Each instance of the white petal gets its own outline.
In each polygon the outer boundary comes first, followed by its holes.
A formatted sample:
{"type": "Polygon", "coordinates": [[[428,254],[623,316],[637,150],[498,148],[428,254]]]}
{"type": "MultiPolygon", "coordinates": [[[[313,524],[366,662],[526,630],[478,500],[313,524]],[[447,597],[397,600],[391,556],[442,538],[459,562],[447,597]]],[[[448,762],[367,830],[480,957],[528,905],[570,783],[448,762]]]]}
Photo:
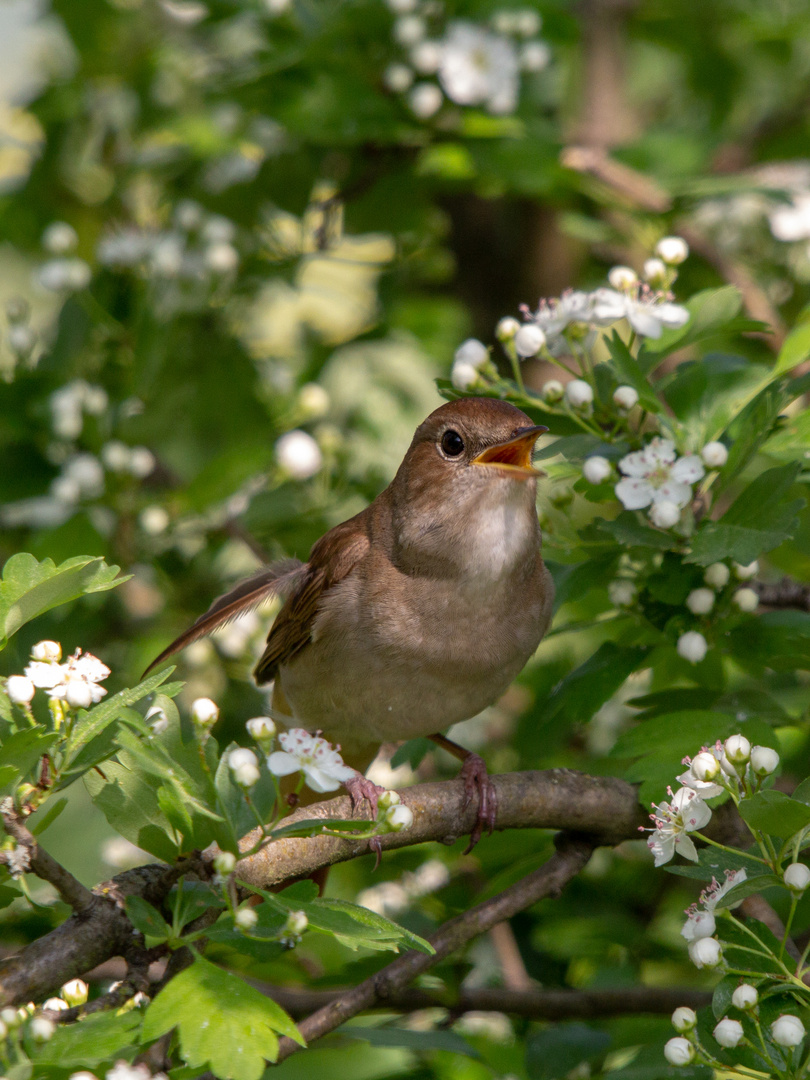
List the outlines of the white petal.
{"type": "Polygon", "coordinates": [[[657,339],[661,337],[662,331],[662,324],[654,314],[649,310],[644,310],[640,305],[629,309],[627,315],[628,320],[634,331],[642,336],[657,339]]]}
{"type": "Polygon", "coordinates": [[[694,862],[698,862],[698,855],[693,842],[686,834],[681,834],[674,839],[675,846],[682,856],[694,862]]]}
{"type": "Polygon", "coordinates": [[[634,477],[645,477],[653,470],[654,464],[646,451],[635,451],[626,455],[617,463],[620,470],[624,475],[634,477]]]}
{"type": "Polygon", "coordinates": [[[672,502],[680,508],[688,505],[692,498],[692,490],[689,484],[681,483],[671,479],[658,486],[654,491],[652,501],[657,502],[667,501],[672,502]]]}
{"type": "Polygon", "coordinates": [[[648,846],[653,854],[655,859],[655,866],[658,867],[669,861],[673,858],[675,851],[675,839],[673,835],[667,835],[659,834],[652,838],[648,842],[648,846]]]}
{"type": "Polygon", "coordinates": [[[618,482],[615,486],[615,493],[626,509],[632,510],[646,507],[655,499],[656,491],[649,482],[643,479],[627,478],[618,482]]]}
{"type": "Polygon", "coordinates": [[[273,775],[280,776],[290,775],[301,770],[301,762],[299,758],[289,753],[282,751],[275,751],[267,758],[267,765],[268,769],[273,775]]]}
{"type": "Polygon", "coordinates": [[[673,465],[671,471],[671,475],[675,480],[691,484],[695,483],[704,477],[705,471],[703,464],[699,456],[695,455],[691,455],[679,458],[673,465]]]}
{"type": "Polygon", "coordinates": [[[65,681],[65,671],[62,665],[51,662],[34,661],[25,667],[24,674],[39,688],[50,689],[65,681]]]}
{"type": "Polygon", "coordinates": [[[646,454],[655,462],[658,463],[668,464],[674,462],[676,457],[676,451],[674,442],[669,439],[658,437],[654,437],[645,449],[646,454]]]}
{"type": "Polygon", "coordinates": [[[656,313],[663,325],[669,328],[679,328],[688,322],[690,315],[688,310],[684,307],[680,305],[669,303],[664,303],[656,306],[656,313]]]}
{"type": "Polygon", "coordinates": [[[329,775],[321,769],[314,765],[306,764],[303,768],[307,785],[316,792],[323,793],[336,790],[340,785],[340,781],[329,775]]]}

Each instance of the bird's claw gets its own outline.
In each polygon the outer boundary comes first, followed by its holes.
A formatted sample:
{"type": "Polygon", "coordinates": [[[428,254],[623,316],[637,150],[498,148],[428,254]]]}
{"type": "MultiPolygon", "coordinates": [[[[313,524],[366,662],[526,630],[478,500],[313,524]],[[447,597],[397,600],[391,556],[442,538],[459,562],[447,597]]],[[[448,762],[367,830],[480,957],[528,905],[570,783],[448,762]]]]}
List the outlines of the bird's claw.
{"type": "Polygon", "coordinates": [[[372,820],[377,820],[378,800],[386,789],[375,784],[358,771],[355,776],[346,781],[344,785],[352,800],[353,812],[357,813],[364,799],[369,802],[372,820]]]}
{"type": "Polygon", "coordinates": [[[379,836],[372,836],[369,841],[369,848],[375,855],[375,863],[373,869],[375,872],[379,867],[381,862],[382,850],[380,838],[379,836]]]}
{"type": "Polygon", "coordinates": [[[493,832],[496,822],[498,805],[496,788],[488,774],[484,760],[478,754],[470,753],[463,763],[460,775],[464,782],[465,788],[463,807],[466,811],[477,791],[478,797],[478,812],[475,824],[470,835],[470,841],[463,854],[471,852],[480,839],[485,826],[490,836],[493,832]]]}

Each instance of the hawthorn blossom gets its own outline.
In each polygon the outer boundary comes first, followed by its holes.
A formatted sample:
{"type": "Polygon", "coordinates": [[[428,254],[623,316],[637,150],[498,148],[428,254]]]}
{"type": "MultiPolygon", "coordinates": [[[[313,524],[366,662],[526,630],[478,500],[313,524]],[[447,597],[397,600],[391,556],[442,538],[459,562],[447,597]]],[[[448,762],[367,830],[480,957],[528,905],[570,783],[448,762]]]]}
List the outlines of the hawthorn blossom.
{"type": "Polygon", "coordinates": [[[324,738],[312,735],[302,728],[294,728],[279,735],[279,741],[283,749],[270,754],[267,760],[268,770],[277,777],[289,775],[299,771],[304,773],[305,782],[313,790],[321,793],[335,790],[355,775],[355,770],[345,765],[338,751],[324,738]]]}
{"type": "Polygon", "coordinates": [[[655,858],[655,867],[659,866],[671,860],[677,850],[686,858],[694,862],[698,861],[697,851],[688,833],[703,828],[711,818],[711,810],[694,790],[684,787],[671,796],[671,802],[662,801],[658,806],[653,806],[655,812],[651,817],[655,824],[647,844],[655,858]]]}
{"type": "Polygon", "coordinates": [[[745,868],[734,871],[726,871],[726,882],[721,886],[715,877],[712,882],[701,894],[698,901],[686,910],[687,919],[680,933],[688,943],[705,938],[709,938],[714,934],[716,927],[715,911],[719,903],[732,889],[746,880],[747,874],[745,868]]]}
{"type": "Polygon", "coordinates": [[[438,77],[445,94],[459,105],[482,105],[491,113],[503,115],[513,112],[517,104],[519,85],[519,64],[517,51],[509,40],[464,20],[451,22],[441,46],[441,55],[438,71],[438,77]]]}
{"type": "Polygon", "coordinates": [[[618,461],[618,467],[624,478],[615,485],[615,493],[626,509],[635,510],[665,501],[674,503],[678,507],[684,507],[692,500],[692,484],[702,479],[706,472],[698,455],[689,455],[678,458],[674,442],[666,438],[656,437],[641,450],[632,452],[618,461]]]}
{"type": "Polygon", "coordinates": [[[97,703],[107,694],[107,690],[98,684],[110,675],[110,669],[94,655],[78,649],[65,663],[60,664],[53,661],[32,661],[24,670],[25,676],[31,680],[35,686],[46,690],[49,697],[67,701],[68,705],[75,708],[87,708],[92,704],[97,703]]]}
{"type": "Polygon", "coordinates": [[[704,799],[712,798],[721,794],[724,790],[723,786],[715,782],[715,778],[721,774],[720,762],[723,755],[723,745],[718,741],[711,749],[703,748],[692,760],[688,757],[684,759],[683,763],[689,766],[686,772],[679,775],[676,779],[684,786],[694,791],[704,799]]]}

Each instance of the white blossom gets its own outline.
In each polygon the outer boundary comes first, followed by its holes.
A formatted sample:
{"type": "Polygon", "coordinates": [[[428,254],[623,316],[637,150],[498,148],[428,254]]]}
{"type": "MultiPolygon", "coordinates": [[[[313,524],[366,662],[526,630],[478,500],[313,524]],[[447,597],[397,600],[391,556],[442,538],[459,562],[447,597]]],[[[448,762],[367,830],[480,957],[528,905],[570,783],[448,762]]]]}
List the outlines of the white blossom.
{"type": "Polygon", "coordinates": [[[530,73],[536,73],[545,69],[551,61],[551,49],[545,42],[538,40],[526,42],[520,47],[518,59],[521,70],[530,73]]]}
{"type": "Polygon", "coordinates": [[[39,270],[39,280],[42,286],[49,291],[58,292],[78,291],[87,287],[92,277],[92,270],[88,263],[78,257],[64,258],[59,257],[48,261],[39,270]]]}
{"type": "Polygon", "coordinates": [[[151,706],[145,715],[145,721],[150,724],[153,734],[158,735],[163,734],[169,727],[169,721],[164,710],[159,706],[151,706]]]}
{"type": "Polygon", "coordinates": [[[330,410],[330,398],[328,393],[319,383],[311,382],[303,385],[298,392],[297,401],[297,408],[309,419],[323,418],[330,410]]]}
{"type": "Polygon", "coordinates": [[[25,674],[39,688],[46,689],[49,697],[67,701],[71,707],[86,708],[102,699],[107,693],[106,689],[98,685],[110,675],[110,669],[101,661],[90,653],[82,653],[82,649],[77,649],[75,653],[64,663],[34,661],[25,668],[25,674]]]}
{"type": "Polygon", "coordinates": [[[618,607],[629,607],[635,602],[637,591],[636,587],[633,582],[625,579],[615,579],[608,584],[608,594],[612,604],[618,607]]]}
{"type": "Polygon", "coordinates": [[[136,477],[141,479],[150,475],[154,470],[156,464],[156,460],[152,452],[146,447],[138,446],[131,449],[129,457],[128,469],[131,474],[136,477]]]}
{"type": "Polygon", "coordinates": [[[294,728],[279,735],[279,740],[282,750],[271,753],[266,761],[269,771],[276,776],[284,776],[303,771],[306,784],[317,792],[333,791],[355,775],[355,770],[345,765],[338,751],[324,738],[312,735],[300,728],[294,728]]]}
{"type": "Polygon", "coordinates": [[[84,1004],[87,1000],[89,992],[88,984],[79,978],[76,978],[63,985],[60,992],[66,1003],[70,1006],[74,1006],[84,1004]]]}
{"type": "Polygon", "coordinates": [[[706,639],[700,632],[694,631],[688,631],[680,636],[676,646],[678,654],[684,659],[694,664],[700,663],[705,657],[708,650],[708,643],[706,639]]]}
{"type": "Polygon", "coordinates": [[[810,238],[810,194],[795,194],[790,204],[781,204],[768,213],[769,224],[774,238],[783,242],[793,242],[810,238]]]}
{"type": "Polygon", "coordinates": [[[442,61],[442,48],[439,42],[424,40],[415,45],[411,51],[410,58],[414,68],[422,75],[430,75],[436,73],[442,61]]]}
{"type": "Polygon", "coordinates": [[[700,615],[707,614],[712,610],[715,600],[715,593],[709,588],[701,587],[691,590],[687,597],[685,603],[687,607],[693,614],[700,615]]]}
{"type": "Polygon", "coordinates": [[[247,748],[239,747],[230,752],[228,756],[228,766],[234,772],[247,763],[256,767],[259,763],[254,752],[247,748]]]}
{"type": "Polygon", "coordinates": [[[460,105],[481,105],[494,114],[507,114],[513,112],[517,104],[519,86],[518,53],[510,40],[467,21],[459,20],[450,23],[442,45],[442,54],[438,77],[444,91],[451,100],[460,105]]]}
{"type": "Polygon", "coordinates": [[[263,716],[250,719],[246,722],[246,728],[249,734],[259,745],[264,746],[269,745],[275,737],[276,733],[276,726],[274,722],[270,717],[263,716]]]}
{"type": "Polygon", "coordinates": [[[305,932],[308,926],[308,918],[305,912],[299,910],[289,912],[287,919],[283,928],[286,937],[292,936],[300,940],[301,935],[305,932]]]}
{"type": "Polygon", "coordinates": [[[743,1040],[744,1036],[743,1028],[739,1021],[725,1017],[718,1022],[713,1031],[714,1038],[723,1048],[734,1048],[743,1040]]]}
{"type": "Polygon", "coordinates": [[[216,274],[228,274],[236,270],[239,264],[239,253],[232,243],[218,242],[207,245],[203,257],[206,266],[216,274]]]}
{"type": "Polygon", "coordinates": [[[145,1064],[132,1065],[123,1060],[118,1060],[112,1070],[107,1071],[105,1075],[105,1080],[151,1080],[151,1073],[149,1069],[145,1064]]]}
{"type": "Polygon", "coordinates": [[[661,239],[656,246],[655,253],[661,260],[670,265],[677,265],[683,262],[688,257],[689,251],[688,245],[683,238],[676,236],[669,236],[661,239]]]}
{"type": "Polygon", "coordinates": [[[225,851],[219,851],[214,858],[213,865],[216,873],[224,877],[232,873],[236,865],[237,859],[233,853],[225,851]]]}
{"type": "Polygon", "coordinates": [[[688,948],[689,957],[698,969],[706,967],[710,968],[718,966],[722,959],[722,947],[716,939],[711,937],[704,937],[691,942],[688,948]]]}
{"type": "Polygon", "coordinates": [[[682,1006],[675,1009],[671,1017],[672,1024],[676,1031],[681,1032],[689,1031],[695,1027],[697,1023],[697,1016],[694,1010],[688,1007],[682,1006]]]}
{"type": "Polygon", "coordinates": [[[726,564],[718,562],[710,565],[706,570],[704,574],[704,581],[711,587],[717,590],[724,588],[730,577],[730,569],[726,564]]]}
{"type": "Polygon", "coordinates": [[[783,877],[786,886],[793,891],[798,892],[804,892],[810,884],[810,869],[805,863],[793,862],[784,870],[783,877]]]}
{"type": "Polygon", "coordinates": [[[695,791],[685,787],[678,790],[671,798],[670,802],[663,801],[655,808],[655,812],[651,817],[655,824],[647,843],[655,858],[655,865],[659,866],[671,860],[677,850],[686,858],[697,862],[697,851],[688,833],[703,828],[711,818],[711,811],[695,791]]]}
{"type": "Polygon", "coordinates": [[[748,1010],[756,1006],[758,1002],[758,993],[755,987],[749,984],[744,983],[736,987],[732,995],[732,1004],[737,1008],[741,1010],[748,1010]]]}
{"type": "Polygon", "coordinates": [[[621,385],[613,392],[613,402],[618,408],[628,412],[638,403],[639,395],[637,391],[634,387],[627,385],[621,385]]]}
{"type": "Polygon", "coordinates": [[[714,935],[716,928],[716,920],[713,911],[696,909],[688,914],[688,918],[681,931],[681,935],[689,942],[714,935]]]}
{"type": "Polygon", "coordinates": [[[574,379],[567,383],[564,390],[565,398],[572,409],[584,409],[591,405],[593,401],[593,389],[588,383],[581,379],[574,379]]]}
{"type": "Polygon", "coordinates": [[[724,790],[723,786],[714,782],[721,772],[720,761],[723,751],[715,746],[714,750],[703,750],[690,761],[687,757],[684,762],[689,764],[688,770],[676,778],[682,785],[695,791],[704,799],[720,795],[724,790]]]}
{"type": "Polygon", "coordinates": [[[293,430],[281,436],[275,444],[275,450],[276,458],[280,467],[295,480],[305,480],[316,474],[322,466],[323,462],[321,451],[315,440],[306,432],[299,430],[293,430]]]}
{"type": "Polygon", "coordinates": [[[152,505],[144,508],[139,515],[138,520],[140,525],[144,532],[151,536],[156,536],[164,532],[168,527],[170,523],[170,518],[168,513],[163,507],[156,505],[152,505]]]}
{"type": "Polygon", "coordinates": [[[759,596],[752,588],[742,588],[735,591],[732,597],[732,602],[738,607],[741,612],[748,613],[755,611],[759,604],[759,596]]]}
{"type": "Polygon", "coordinates": [[[717,469],[721,468],[725,465],[728,458],[728,450],[724,444],[718,441],[714,441],[706,444],[701,451],[701,457],[708,468],[717,469]]]}
{"type": "Polygon", "coordinates": [[[414,114],[420,119],[428,119],[439,111],[443,103],[443,96],[441,90],[434,83],[426,82],[420,82],[412,88],[408,96],[408,103],[414,114]]]}
{"type": "Polygon", "coordinates": [[[635,510],[663,501],[673,502],[677,507],[684,507],[692,500],[692,485],[702,479],[705,472],[699,457],[691,455],[678,458],[674,443],[668,439],[656,437],[641,450],[632,452],[621,459],[617,465],[625,477],[618,482],[615,489],[617,497],[626,509],[635,510]]]}
{"type": "Polygon", "coordinates": [[[451,383],[458,390],[465,391],[469,389],[478,381],[479,373],[477,369],[471,364],[464,362],[457,362],[453,364],[451,371],[451,383]]]}
{"type": "Polygon", "coordinates": [[[35,692],[35,687],[33,681],[29,678],[25,676],[13,675],[8,678],[5,686],[6,692],[12,703],[19,705],[24,705],[30,703],[34,696],[35,692]]]}
{"type": "Polygon", "coordinates": [[[612,470],[610,462],[604,457],[597,455],[593,455],[585,460],[583,467],[583,475],[588,482],[595,485],[601,484],[610,477],[612,470]]]}
{"type": "Polygon", "coordinates": [[[738,563],[733,563],[734,572],[737,578],[741,580],[748,580],[754,577],[759,571],[759,562],[755,560],[749,564],[744,566],[738,563]]]}
{"type": "Polygon", "coordinates": [[[396,20],[393,30],[394,39],[403,47],[410,47],[416,44],[426,36],[427,28],[423,19],[415,15],[407,15],[396,20]]]}
{"type": "Polygon", "coordinates": [[[664,1047],[664,1056],[669,1063],[674,1066],[681,1067],[690,1064],[693,1059],[695,1054],[695,1050],[692,1044],[688,1039],[678,1036],[668,1040],[664,1047]]]}
{"type": "Polygon", "coordinates": [[[521,324],[514,317],[506,316],[499,320],[495,329],[495,333],[499,340],[503,342],[512,340],[521,328],[521,324]]]}
{"type": "Polygon", "coordinates": [[[7,337],[8,343],[11,349],[18,357],[23,358],[28,356],[33,349],[37,339],[35,333],[29,326],[22,324],[13,324],[9,327],[7,337]]]}
{"type": "Polygon", "coordinates": [[[681,514],[679,507],[673,502],[669,500],[662,500],[653,503],[648,512],[648,515],[652,523],[657,527],[663,529],[668,529],[673,527],[679,522],[681,514]]]}
{"type": "Polygon", "coordinates": [[[547,339],[542,329],[534,323],[528,323],[520,327],[514,337],[515,350],[520,357],[526,358],[534,356],[542,349],[547,339]]]}
{"type": "Polygon", "coordinates": [[[454,356],[454,363],[459,363],[468,364],[477,370],[489,361],[489,350],[480,340],[472,338],[467,338],[456,350],[454,356]]]}
{"type": "Polygon", "coordinates": [[[778,1045],[788,1048],[798,1046],[803,1040],[806,1033],[802,1021],[796,1016],[789,1014],[781,1014],[771,1026],[771,1033],[774,1040],[778,1045]]]}
{"type": "Polygon", "coordinates": [[[776,750],[766,747],[757,745],[752,747],[750,759],[751,768],[755,775],[762,777],[773,773],[779,765],[780,757],[776,750]]]}

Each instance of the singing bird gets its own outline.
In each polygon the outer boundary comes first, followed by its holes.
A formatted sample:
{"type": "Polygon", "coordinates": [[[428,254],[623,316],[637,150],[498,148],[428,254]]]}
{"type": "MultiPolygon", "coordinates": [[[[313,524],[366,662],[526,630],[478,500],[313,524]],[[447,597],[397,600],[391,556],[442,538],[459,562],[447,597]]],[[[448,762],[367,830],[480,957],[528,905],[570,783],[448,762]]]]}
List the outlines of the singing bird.
{"type": "Polygon", "coordinates": [[[378,789],[362,775],[383,743],[427,736],[462,759],[467,801],[479,793],[479,815],[472,842],[495,823],[495,793],[482,759],[446,739],[440,732],[475,715],[498,699],[535,651],[551,620],[554,583],[542,560],[532,453],[537,437],[546,430],[513,405],[490,398],[466,398],[441,405],[418,428],[394,480],[365,510],[329,531],[313,547],[307,563],[289,559],[269,566],[215,601],[208,611],[154,661],[149,670],[183,647],[275,594],[285,598],[254,673],[259,685],[274,681],[273,707],[291,718],[290,725],[318,732],[341,746],[344,760],[359,772],[346,784],[356,805],[367,797],[375,813],[378,789]]]}

